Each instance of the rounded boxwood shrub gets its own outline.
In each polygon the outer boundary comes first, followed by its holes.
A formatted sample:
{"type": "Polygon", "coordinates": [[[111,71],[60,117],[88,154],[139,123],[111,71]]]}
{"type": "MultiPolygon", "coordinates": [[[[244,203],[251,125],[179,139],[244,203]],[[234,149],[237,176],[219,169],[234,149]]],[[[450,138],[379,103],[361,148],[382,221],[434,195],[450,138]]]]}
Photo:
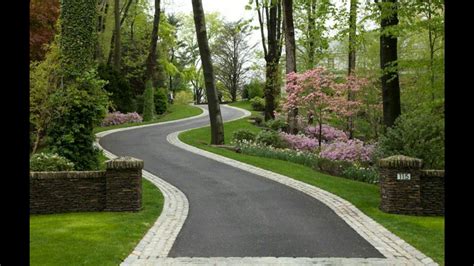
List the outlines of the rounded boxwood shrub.
{"type": "Polygon", "coordinates": [[[233,132],[233,140],[236,142],[240,142],[244,140],[249,141],[254,141],[256,136],[256,134],[246,129],[240,129],[238,130],[233,132]]]}
{"type": "Polygon", "coordinates": [[[255,97],[250,100],[250,101],[252,108],[255,111],[264,111],[265,109],[265,100],[263,98],[257,97],[255,97]]]}
{"type": "Polygon", "coordinates": [[[319,170],[325,173],[336,176],[343,176],[344,171],[350,167],[354,166],[351,162],[339,160],[332,160],[325,158],[319,157],[317,161],[317,163],[319,170]]]}
{"type": "Polygon", "coordinates": [[[445,140],[444,119],[443,115],[430,113],[429,111],[419,110],[417,111],[402,114],[395,122],[394,126],[387,129],[387,132],[379,138],[376,155],[377,158],[386,157],[394,155],[403,155],[418,158],[423,160],[424,168],[439,169],[444,169],[445,157],[445,140]]]}
{"type": "Polygon", "coordinates": [[[74,169],[74,165],[71,161],[64,157],[60,156],[57,154],[42,153],[38,153],[33,155],[30,159],[30,171],[71,171],[74,169]]]}
{"type": "Polygon", "coordinates": [[[280,136],[277,132],[269,130],[261,130],[257,135],[255,139],[256,142],[260,144],[265,144],[263,145],[271,146],[277,148],[286,148],[287,146],[286,142],[282,140],[280,136]]]}
{"type": "Polygon", "coordinates": [[[163,114],[167,111],[168,101],[167,95],[166,93],[166,89],[160,88],[156,90],[155,89],[154,99],[155,109],[155,113],[159,115],[163,114]]]}

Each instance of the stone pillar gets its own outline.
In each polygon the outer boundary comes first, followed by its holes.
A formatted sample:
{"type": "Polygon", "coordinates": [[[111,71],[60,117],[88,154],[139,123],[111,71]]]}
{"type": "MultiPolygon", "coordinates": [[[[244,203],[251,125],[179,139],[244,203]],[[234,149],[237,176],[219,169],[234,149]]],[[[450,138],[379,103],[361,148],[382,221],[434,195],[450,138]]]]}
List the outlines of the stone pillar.
{"type": "Polygon", "coordinates": [[[142,201],[142,171],[144,164],[143,160],[141,160],[131,157],[120,157],[115,159],[106,161],[106,198],[105,211],[138,211],[141,209],[142,201]]]}
{"type": "Polygon", "coordinates": [[[398,155],[379,160],[381,180],[380,178],[380,188],[381,198],[380,209],[385,212],[389,213],[415,215],[421,215],[423,210],[421,200],[421,184],[420,177],[422,164],[422,160],[401,155],[398,155]]]}

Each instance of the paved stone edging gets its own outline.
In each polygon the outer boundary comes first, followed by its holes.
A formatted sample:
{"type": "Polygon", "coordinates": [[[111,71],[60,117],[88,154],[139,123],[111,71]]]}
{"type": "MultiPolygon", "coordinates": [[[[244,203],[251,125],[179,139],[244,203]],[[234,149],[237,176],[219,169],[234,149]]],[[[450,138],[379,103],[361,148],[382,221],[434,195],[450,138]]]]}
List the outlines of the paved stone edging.
{"type": "MultiPolygon", "coordinates": [[[[363,213],[351,203],[331,193],[314,186],[305,183],[286,176],[275,173],[235,160],[209,152],[181,142],[178,137],[180,133],[188,131],[193,129],[188,129],[181,131],[172,133],[167,136],[167,141],[176,146],[186,150],[200,155],[275,181],[293,188],[319,200],[328,206],[358,233],[386,257],[386,259],[370,260],[364,262],[359,259],[353,259],[321,258],[321,263],[337,263],[346,264],[346,262],[352,264],[366,263],[373,264],[403,264],[439,265],[431,259],[363,213]]],[[[166,263],[179,263],[179,260],[165,260],[155,261],[159,264],[166,263]]],[[[192,258],[187,260],[183,259],[190,263],[199,263],[199,258],[192,258]]],[[[249,116],[250,112],[239,108],[228,106],[232,108],[237,109],[245,113],[244,117],[249,116]]],[[[204,258],[211,260],[207,262],[217,263],[216,258],[204,258]]],[[[246,263],[248,258],[241,258],[240,263],[246,263]]],[[[253,262],[247,261],[251,264],[255,263],[259,264],[258,260],[253,262]]],[[[298,260],[293,262],[299,264],[298,260]]],[[[239,264],[239,260],[234,262],[239,264]]],[[[233,120],[241,119],[241,117],[233,120]]]]}
{"type": "MultiPolygon", "coordinates": [[[[134,264],[135,261],[142,259],[166,257],[171,249],[172,246],[187,217],[189,209],[189,203],[184,193],[174,186],[145,170],[142,170],[143,177],[159,188],[163,195],[164,199],[163,209],[160,215],[153,225],[128,257],[124,261],[122,265],[134,264]]],[[[99,143],[99,138],[116,132],[171,123],[175,123],[207,116],[209,112],[205,109],[201,108],[204,112],[199,115],[181,119],[145,125],[124,128],[114,129],[97,133],[94,145],[103,151],[107,158],[112,159],[118,157],[103,148],[99,143]]]]}

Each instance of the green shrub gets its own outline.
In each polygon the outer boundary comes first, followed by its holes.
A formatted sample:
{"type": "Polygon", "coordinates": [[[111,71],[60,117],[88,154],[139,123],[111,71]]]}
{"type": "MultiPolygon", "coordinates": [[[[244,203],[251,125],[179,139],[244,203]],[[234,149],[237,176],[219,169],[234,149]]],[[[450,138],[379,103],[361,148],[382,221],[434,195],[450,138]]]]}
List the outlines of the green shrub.
{"type": "Polygon", "coordinates": [[[154,90],[153,85],[151,80],[149,80],[146,84],[146,88],[144,92],[143,101],[143,121],[149,121],[153,119],[154,117],[155,110],[154,101],[154,90]]]}
{"type": "Polygon", "coordinates": [[[166,93],[166,89],[162,88],[160,88],[156,90],[154,95],[155,113],[160,115],[165,113],[167,110],[168,102],[168,98],[166,93]]]}
{"type": "Polygon", "coordinates": [[[30,171],[70,171],[74,169],[74,165],[71,161],[64,157],[58,155],[58,154],[39,153],[33,155],[30,159],[30,171]]]}
{"type": "MultiPolygon", "coordinates": [[[[251,99],[258,97],[262,98],[264,95],[264,91],[263,89],[266,83],[258,80],[252,80],[250,83],[245,86],[244,85],[244,90],[246,90],[247,94],[248,98],[251,99]]],[[[243,97],[242,95],[243,98],[247,98],[247,97],[243,97]]]]}
{"type": "Polygon", "coordinates": [[[143,114],[143,110],[144,98],[143,94],[139,95],[138,94],[135,98],[136,106],[136,112],[142,115],[143,114]]]}
{"type": "Polygon", "coordinates": [[[264,121],[262,116],[257,116],[249,118],[253,120],[255,125],[258,126],[262,126],[262,125],[264,121]]]}
{"type": "Polygon", "coordinates": [[[127,79],[119,72],[115,70],[109,65],[101,64],[98,68],[98,73],[100,78],[108,81],[104,88],[106,91],[110,93],[109,99],[113,102],[114,109],[123,113],[134,112],[136,108],[133,98],[133,93],[129,83],[127,79]]]}
{"type": "Polygon", "coordinates": [[[342,175],[343,177],[368,183],[378,183],[380,178],[377,170],[373,168],[367,167],[368,168],[357,166],[358,165],[353,165],[343,170],[342,175]]]}
{"type": "Polygon", "coordinates": [[[193,102],[193,93],[188,90],[184,91],[181,91],[177,92],[174,96],[174,103],[177,104],[188,104],[192,102],[193,102]]]}
{"type": "Polygon", "coordinates": [[[265,109],[265,100],[263,98],[257,97],[255,97],[250,100],[250,101],[252,108],[255,111],[264,111],[265,109]]]}
{"type": "Polygon", "coordinates": [[[318,165],[318,170],[334,176],[343,176],[343,173],[345,170],[353,165],[351,162],[345,161],[332,160],[325,158],[321,158],[321,156],[318,160],[317,167],[318,165]]]}
{"type": "Polygon", "coordinates": [[[86,72],[85,74],[62,89],[56,91],[52,96],[52,100],[55,111],[48,132],[48,143],[53,153],[56,153],[68,159],[74,163],[75,170],[86,170],[97,169],[99,164],[98,159],[98,150],[93,145],[95,138],[93,132],[93,128],[99,124],[105,116],[107,109],[108,99],[106,93],[101,89],[104,85],[105,81],[98,79],[94,72],[86,72]]]}
{"type": "Polygon", "coordinates": [[[242,99],[249,99],[249,94],[247,86],[244,86],[242,90],[242,91],[241,95],[242,99]]]}
{"type": "Polygon", "coordinates": [[[441,115],[435,115],[427,111],[421,110],[403,114],[396,120],[393,128],[388,128],[386,133],[380,137],[376,153],[378,158],[385,157],[398,154],[422,159],[424,163],[424,168],[439,169],[444,169],[445,157],[444,158],[445,147],[444,117],[441,115]]]}
{"type": "Polygon", "coordinates": [[[270,120],[266,122],[265,121],[265,126],[271,129],[276,131],[280,131],[287,132],[288,126],[288,124],[282,119],[272,119],[274,120],[270,120]]]}
{"type": "Polygon", "coordinates": [[[286,142],[282,140],[280,136],[277,132],[269,130],[261,130],[257,135],[255,139],[256,143],[274,147],[277,148],[287,148],[286,142]]]}
{"type": "Polygon", "coordinates": [[[256,136],[256,134],[246,129],[240,129],[233,132],[233,140],[236,142],[240,142],[244,140],[249,141],[254,141],[256,136]]]}

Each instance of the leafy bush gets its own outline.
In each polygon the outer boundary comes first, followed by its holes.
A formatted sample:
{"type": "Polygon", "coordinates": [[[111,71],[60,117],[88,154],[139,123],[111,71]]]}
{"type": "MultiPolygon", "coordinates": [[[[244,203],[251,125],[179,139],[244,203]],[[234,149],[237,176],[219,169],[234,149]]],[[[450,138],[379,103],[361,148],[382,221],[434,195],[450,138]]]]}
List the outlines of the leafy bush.
{"type": "Polygon", "coordinates": [[[368,167],[362,167],[358,165],[353,165],[343,170],[342,175],[347,178],[364,182],[369,183],[378,183],[380,178],[378,171],[376,169],[368,167]]]}
{"type": "Polygon", "coordinates": [[[280,136],[277,132],[268,130],[261,130],[257,135],[255,139],[256,143],[257,143],[278,148],[285,148],[287,147],[286,143],[282,140],[280,136]]]}
{"type": "Polygon", "coordinates": [[[379,138],[378,151],[377,150],[378,157],[385,157],[399,154],[418,158],[423,160],[425,168],[438,169],[443,169],[445,164],[445,146],[444,117],[441,115],[435,115],[426,111],[416,111],[403,114],[396,120],[394,127],[388,129],[386,133],[379,138]]]}
{"type": "Polygon", "coordinates": [[[242,98],[244,98],[252,99],[256,97],[262,98],[264,95],[264,91],[263,89],[265,85],[265,83],[261,81],[257,80],[254,79],[248,84],[244,86],[244,92],[246,91],[247,97],[244,97],[244,93],[242,96],[242,98]]]}
{"type": "Polygon", "coordinates": [[[361,141],[357,139],[353,139],[346,141],[338,141],[322,146],[322,150],[319,155],[323,158],[326,158],[332,160],[337,160],[353,162],[355,161],[362,162],[368,162],[372,160],[372,156],[376,146],[370,144],[366,145],[361,141]]]}
{"type": "Polygon", "coordinates": [[[193,102],[193,93],[187,90],[185,91],[180,91],[175,94],[174,99],[174,103],[177,104],[188,104],[192,102],[193,102]]]}
{"type": "Polygon", "coordinates": [[[252,117],[249,119],[253,120],[254,124],[257,126],[262,126],[264,120],[263,119],[261,116],[254,116],[256,117],[252,117]]]}
{"type": "Polygon", "coordinates": [[[135,97],[136,107],[136,112],[140,114],[143,114],[143,110],[144,98],[143,93],[142,95],[138,95],[135,97]]]}
{"type": "Polygon", "coordinates": [[[115,112],[111,113],[108,113],[104,119],[101,124],[101,126],[107,126],[123,124],[128,123],[135,123],[142,122],[143,120],[141,116],[137,113],[136,112],[124,114],[119,112],[115,112]]]}
{"type": "Polygon", "coordinates": [[[39,153],[33,155],[30,159],[30,171],[70,171],[74,169],[74,165],[71,161],[64,157],[58,155],[58,154],[39,153]]]}
{"type": "Polygon", "coordinates": [[[255,97],[250,100],[250,101],[252,108],[255,111],[264,111],[265,109],[265,100],[263,98],[257,97],[255,97]]]}
{"type": "Polygon", "coordinates": [[[144,92],[143,101],[143,120],[145,121],[149,121],[153,119],[154,117],[155,110],[154,101],[154,90],[153,85],[151,80],[149,80],[146,84],[146,88],[144,92]]]}
{"type": "Polygon", "coordinates": [[[344,171],[348,168],[352,166],[352,163],[347,161],[333,160],[328,159],[320,156],[317,162],[317,166],[320,171],[323,172],[336,176],[342,176],[344,171]]]}
{"type": "Polygon", "coordinates": [[[249,141],[254,141],[256,136],[256,134],[246,129],[240,129],[233,132],[233,141],[238,142],[240,142],[244,140],[249,141]]]}
{"type": "Polygon", "coordinates": [[[108,81],[104,88],[107,91],[111,93],[109,99],[112,101],[116,111],[119,111],[124,113],[131,112],[135,111],[136,109],[132,90],[128,81],[122,74],[114,69],[110,65],[101,64],[98,68],[98,73],[100,78],[108,81]]]}
{"type": "Polygon", "coordinates": [[[284,132],[280,132],[280,135],[283,140],[287,143],[290,148],[296,150],[300,150],[313,151],[318,148],[318,141],[312,138],[307,137],[303,135],[298,135],[288,134],[284,132]]]}
{"type": "Polygon", "coordinates": [[[274,120],[270,120],[266,122],[265,121],[265,126],[273,130],[278,131],[282,131],[286,132],[288,128],[288,125],[285,120],[281,119],[272,119],[274,120]]]}
{"type": "Polygon", "coordinates": [[[95,139],[93,132],[93,128],[99,124],[105,116],[107,108],[108,100],[106,93],[102,89],[105,81],[98,79],[94,72],[86,72],[74,82],[55,92],[52,96],[52,100],[55,112],[52,119],[48,132],[48,143],[53,153],[56,153],[72,161],[76,170],[84,170],[97,169],[99,164],[98,159],[98,149],[94,148],[93,143],[95,139]]]}
{"type": "Polygon", "coordinates": [[[164,114],[167,110],[168,98],[166,93],[166,89],[161,88],[156,90],[154,95],[155,113],[158,114],[164,114]]]}

